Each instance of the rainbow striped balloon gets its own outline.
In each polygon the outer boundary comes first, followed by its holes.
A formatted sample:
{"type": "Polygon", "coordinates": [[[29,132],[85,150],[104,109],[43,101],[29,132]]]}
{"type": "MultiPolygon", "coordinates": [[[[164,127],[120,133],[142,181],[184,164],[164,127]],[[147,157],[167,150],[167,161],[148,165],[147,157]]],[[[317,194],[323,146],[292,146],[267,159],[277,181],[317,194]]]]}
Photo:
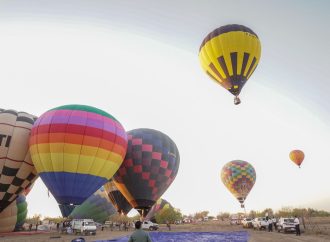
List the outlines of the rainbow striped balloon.
{"type": "Polygon", "coordinates": [[[32,159],[38,173],[45,184],[60,205],[79,205],[96,191],[100,187],[108,181],[118,169],[122,163],[126,153],[127,145],[127,138],[125,130],[119,122],[111,115],[99,109],[90,106],[80,105],[65,105],[50,110],[39,117],[32,128],[30,140],[30,151],[32,159]]]}

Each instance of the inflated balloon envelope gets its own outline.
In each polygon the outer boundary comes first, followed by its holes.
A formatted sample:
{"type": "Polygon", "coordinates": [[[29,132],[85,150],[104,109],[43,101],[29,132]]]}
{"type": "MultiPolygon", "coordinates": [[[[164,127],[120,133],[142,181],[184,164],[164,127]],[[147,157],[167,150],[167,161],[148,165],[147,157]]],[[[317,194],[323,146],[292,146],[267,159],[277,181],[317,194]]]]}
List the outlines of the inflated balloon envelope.
{"type": "Polygon", "coordinates": [[[21,193],[33,183],[37,177],[37,172],[31,160],[28,144],[32,126],[37,118],[36,116],[23,112],[18,112],[14,110],[8,110],[0,109],[0,212],[10,205],[18,196],[21,193]]]}
{"type": "Polygon", "coordinates": [[[0,233],[3,232],[12,232],[17,230],[21,230],[27,216],[27,203],[24,195],[22,194],[17,197],[17,199],[13,202],[1,212],[0,213],[0,233]]]}
{"type": "Polygon", "coordinates": [[[225,186],[240,203],[242,208],[244,208],[244,203],[248,195],[255,183],[256,179],[256,173],[254,167],[249,163],[245,161],[241,160],[233,160],[224,165],[221,171],[221,179],[225,186]]]}
{"type": "Polygon", "coordinates": [[[199,53],[199,58],[202,69],[206,72],[211,79],[215,81],[235,96],[234,103],[236,105],[240,103],[239,95],[243,87],[253,73],[257,66],[261,55],[261,46],[260,41],[256,33],[249,28],[242,25],[232,24],[219,27],[207,35],[200,46],[199,53]]]}
{"type": "Polygon", "coordinates": [[[71,213],[75,206],[81,204],[99,188],[107,182],[119,168],[126,154],[127,142],[127,136],[125,131],[121,124],[111,115],[104,111],[90,106],[82,105],[65,105],[49,110],[38,118],[32,129],[30,140],[30,149],[32,160],[41,178],[58,203],[61,209],[62,214],[65,218],[71,213]]]}
{"type": "Polygon", "coordinates": [[[134,208],[138,210],[142,217],[145,217],[149,210],[167,189],[174,180],[178,172],[180,161],[179,151],[175,143],[165,134],[159,131],[151,129],[136,129],[128,132],[128,142],[127,153],[124,161],[119,169],[113,177],[116,186],[134,208]]]}

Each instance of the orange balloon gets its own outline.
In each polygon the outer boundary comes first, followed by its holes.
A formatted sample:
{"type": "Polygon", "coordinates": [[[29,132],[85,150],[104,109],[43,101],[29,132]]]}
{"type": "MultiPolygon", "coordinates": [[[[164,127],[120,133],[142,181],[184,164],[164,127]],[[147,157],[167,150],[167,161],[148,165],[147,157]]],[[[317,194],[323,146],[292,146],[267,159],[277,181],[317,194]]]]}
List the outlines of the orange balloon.
{"type": "Polygon", "coordinates": [[[300,166],[303,161],[305,156],[304,155],[303,151],[299,150],[294,150],[290,152],[289,156],[292,161],[297,165],[299,166],[300,169],[300,166]]]}

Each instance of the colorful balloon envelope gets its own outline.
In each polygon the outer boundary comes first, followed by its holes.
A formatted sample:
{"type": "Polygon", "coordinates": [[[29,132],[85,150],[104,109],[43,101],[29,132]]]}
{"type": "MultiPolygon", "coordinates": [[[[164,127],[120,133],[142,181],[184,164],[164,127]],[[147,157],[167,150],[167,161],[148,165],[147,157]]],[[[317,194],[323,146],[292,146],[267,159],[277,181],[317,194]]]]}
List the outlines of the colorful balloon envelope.
{"type": "Polygon", "coordinates": [[[161,198],[159,199],[158,199],[154,205],[153,205],[145,218],[145,220],[148,220],[155,221],[155,216],[164,209],[170,208],[174,208],[172,206],[167,200],[161,198]]]}
{"type": "Polygon", "coordinates": [[[0,213],[0,233],[3,232],[11,232],[21,230],[27,216],[27,204],[25,198],[25,196],[21,194],[17,198],[14,202],[13,202],[0,213]]]}
{"type": "Polygon", "coordinates": [[[113,180],[112,179],[104,185],[104,188],[107,193],[109,198],[119,214],[122,214],[127,215],[132,208],[132,207],[125,197],[122,194],[118,189],[115,184],[113,180]]]}
{"type": "Polygon", "coordinates": [[[30,140],[30,149],[32,160],[41,178],[60,206],[62,214],[65,217],[71,213],[75,206],[81,204],[99,188],[108,181],[119,168],[126,154],[127,142],[127,136],[125,131],[121,124],[111,115],[99,109],[90,106],[80,105],[65,105],[48,111],[38,118],[32,129],[30,140]]]}
{"type": "Polygon", "coordinates": [[[0,109],[0,212],[4,210],[11,203],[29,186],[34,182],[37,177],[37,173],[30,156],[28,142],[32,126],[36,119],[36,117],[24,112],[17,112],[13,110],[8,110],[0,109]]]}
{"type": "Polygon", "coordinates": [[[234,196],[240,203],[242,208],[244,208],[244,203],[248,194],[251,190],[255,183],[256,179],[256,174],[255,170],[251,164],[245,161],[239,160],[234,160],[224,165],[221,172],[221,179],[224,184],[227,188],[234,196]]]}
{"type": "Polygon", "coordinates": [[[116,213],[116,211],[109,198],[107,193],[104,189],[103,187],[102,187],[93,194],[84,202],[80,205],[75,208],[69,216],[70,218],[77,219],[92,219],[97,222],[100,223],[104,223],[111,215],[116,213]]]}
{"type": "Polygon", "coordinates": [[[303,161],[305,156],[303,151],[299,150],[294,150],[290,152],[289,156],[292,161],[297,165],[298,165],[300,169],[300,167],[303,161]]]}
{"type": "Polygon", "coordinates": [[[133,207],[138,210],[143,218],[147,214],[149,210],[153,205],[167,189],[176,177],[179,168],[180,158],[178,149],[174,142],[166,135],[159,131],[150,129],[136,129],[128,132],[128,142],[127,153],[124,161],[117,173],[114,176],[115,185],[121,192],[133,207]]]}
{"type": "Polygon", "coordinates": [[[241,103],[238,97],[243,87],[250,77],[256,68],[260,59],[261,53],[261,45],[258,36],[249,28],[242,25],[232,24],[231,25],[227,25],[217,28],[206,36],[201,45],[199,51],[199,58],[202,69],[215,81],[235,96],[235,104],[241,103]]]}

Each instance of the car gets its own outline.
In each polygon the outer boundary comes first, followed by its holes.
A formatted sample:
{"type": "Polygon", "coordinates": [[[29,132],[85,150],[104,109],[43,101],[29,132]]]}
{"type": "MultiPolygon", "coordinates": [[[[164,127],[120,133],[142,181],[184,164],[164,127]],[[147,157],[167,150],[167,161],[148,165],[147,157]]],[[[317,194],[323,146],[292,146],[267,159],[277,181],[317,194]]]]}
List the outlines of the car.
{"type": "Polygon", "coordinates": [[[250,218],[244,218],[242,221],[243,228],[252,228],[253,227],[252,223],[252,219],[250,218]]]}
{"type": "Polygon", "coordinates": [[[277,223],[277,231],[279,232],[283,231],[283,233],[290,232],[294,232],[296,231],[295,227],[294,218],[280,218],[277,223]]]}
{"type": "Polygon", "coordinates": [[[96,235],[96,230],[97,228],[95,223],[93,219],[74,219],[71,221],[71,225],[72,231],[74,234],[78,234],[78,233],[86,235],[89,234],[96,235]]]}
{"type": "Polygon", "coordinates": [[[144,221],[143,221],[142,225],[142,229],[149,230],[158,230],[159,226],[157,223],[154,223],[148,220],[144,221]]]}
{"type": "Polygon", "coordinates": [[[266,217],[259,217],[255,218],[252,222],[253,228],[255,231],[256,229],[258,230],[265,229],[265,231],[268,226],[268,223],[266,219],[266,217]]]}

